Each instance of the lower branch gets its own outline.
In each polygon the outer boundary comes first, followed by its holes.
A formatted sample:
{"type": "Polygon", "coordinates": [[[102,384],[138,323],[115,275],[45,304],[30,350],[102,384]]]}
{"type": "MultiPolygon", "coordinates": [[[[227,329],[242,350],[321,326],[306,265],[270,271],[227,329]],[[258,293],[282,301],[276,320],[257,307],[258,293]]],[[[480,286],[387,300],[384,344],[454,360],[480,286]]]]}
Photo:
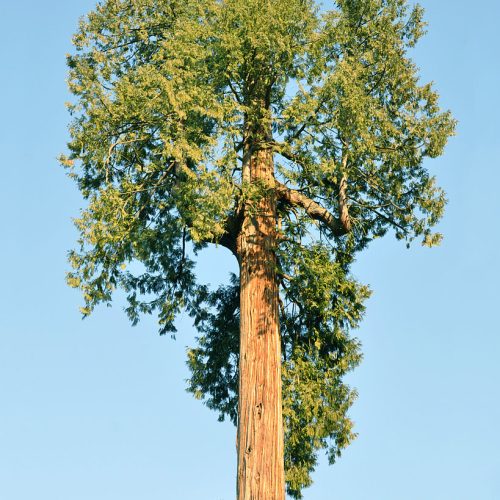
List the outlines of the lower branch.
{"type": "Polygon", "coordinates": [[[205,242],[223,246],[231,251],[235,257],[239,260],[239,257],[237,247],[237,237],[240,231],[242,223],[242,216],[241,211],[237,211],[229,216],[225,224],[225,232],[218,238],[213,238],[205,242]]]}

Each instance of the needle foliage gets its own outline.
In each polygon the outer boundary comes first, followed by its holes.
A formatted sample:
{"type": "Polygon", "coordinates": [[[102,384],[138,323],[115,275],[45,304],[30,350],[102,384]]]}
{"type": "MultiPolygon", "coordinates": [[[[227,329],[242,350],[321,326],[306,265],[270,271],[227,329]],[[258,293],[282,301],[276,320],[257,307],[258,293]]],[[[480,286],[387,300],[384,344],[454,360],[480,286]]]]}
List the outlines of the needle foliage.
{"type": "Polygon", "coordinates": [[[184,309],[191,314],[200,333],[198,344],[187,355],[192,375],[188,389],[221,415],[236,422],[238,396],[239,278],[235,275],[217,291],[198,281],[194,271],[196,255],[211,243],[234,251],[243,205],[266,194],[266,188],[242,178],[244,128],[258,121],[273,131],[266,146],[274,151],[279,242],[277,246],[283,367],[283,401],[286,479],[289,494],[296,499],[310,482],[320,449],[325,449],[332,463],[355,436],[348,411],[356,394],[342,380],[361,360],[360,345],[350,332],[360,324],[369,290],[354,279],[349,271],[356,253],[389,231],[409,245],[415,238],[432,247],[441,238],[431,230],[443,214],[446,198],[426,169],[425,158],[440,156],[456,124],[449,113],[440,109],[433,85],[420,82],[418,71],[408,53],[425,31],[422,8],[408,6],[405,0],[337,0],[320,9],[313,0],[103,0],[83,19],[74,38],[75,54],[68,56],[70,89],[72,93],[69,153],[61,158],[89,204],[75,222],[81,234],[78,248],[70,253],[69,285],[82,289],[85,302],[82,312],[86,316],[100,303],[110,304],[115,289],[124,289],[128,300],[127,313],[134,324],[144,312],[158,314],[161,334],[174,333],[176,313],[184,309]],[[257,97],[264,94],[270,105],[264,109],[257,97]]]}

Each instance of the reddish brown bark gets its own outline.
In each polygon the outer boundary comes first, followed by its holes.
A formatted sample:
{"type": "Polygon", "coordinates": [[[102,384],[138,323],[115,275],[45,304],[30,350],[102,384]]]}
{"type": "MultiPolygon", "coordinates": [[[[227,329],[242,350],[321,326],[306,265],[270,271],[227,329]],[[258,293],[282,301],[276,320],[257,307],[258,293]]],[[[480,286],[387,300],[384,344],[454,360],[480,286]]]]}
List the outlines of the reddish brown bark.
{"type": "Polygon", "coordinates": [[[271,150],[264,147],[249,154],[246,175],[249,182],[262,188],[262,195],[257,202],[249,203],[245,210],[244,220],[238,240],[238,250],[240,265],[240,363],[238,431],[237,441],[238,449],[238,500],[285,500],[284,465],[284,442],[282,412],[281,355],[278,308],[278,289],[276,277],[276,201],[273,158],[271,150]]]}

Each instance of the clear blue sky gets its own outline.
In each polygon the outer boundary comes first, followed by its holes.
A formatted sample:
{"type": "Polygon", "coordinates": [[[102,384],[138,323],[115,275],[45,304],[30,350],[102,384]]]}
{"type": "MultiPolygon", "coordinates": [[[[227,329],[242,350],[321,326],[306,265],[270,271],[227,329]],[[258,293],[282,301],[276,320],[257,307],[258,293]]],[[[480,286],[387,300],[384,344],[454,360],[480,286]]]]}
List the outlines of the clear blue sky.
{"type": "MultiPolygon", "coordinates": [[[[132,329],[122,312],[120,300],[112,309],[100,308],[92,318],[82,322],[78,310],[80,295],[65,286],[66,252],[77,238],[69,217],[77,215],[82,202],[75,188],[56,163],[56,156],[64,150],[68,117],[63,104],[67,100],[65,58],[78,17],[93,7],[93,0],[29,0],[21,1],[0,0],[0,172],[0,266],[0,500],[234,500],[235,434],[231,425],[217,423],[216,416],[185,392],[185,349],[195,335],[187,318],[180,318],[178,341],[157,337],[155,322],[149,319],[132,329]]],[[[445,107],[451,108],[461,124],[444,157],[428,165],[448,192],[450,203],[441,228],[446,237],[440,249],[407,249],[390,237],[373,245],[358,261],[354,271],[359,280],[370,284],[375,292],[359,335],[364,345],[365,363],[349,378],[361,394],[352,411],[359,437],[333,469],[322,464],[314,475],[315,485],[304,493],[306,500],[500,500],[500,329],[498,320],[500,271],[499,142],[500,84],[498,25],[500,6],[497,0],[424,0],[430,32],[414,53],[425,80],[434,79],[445,107]]],[[[200,265],[200,272],[214,282],[235,266],[222,251],[208,253],[200,265]]]]}

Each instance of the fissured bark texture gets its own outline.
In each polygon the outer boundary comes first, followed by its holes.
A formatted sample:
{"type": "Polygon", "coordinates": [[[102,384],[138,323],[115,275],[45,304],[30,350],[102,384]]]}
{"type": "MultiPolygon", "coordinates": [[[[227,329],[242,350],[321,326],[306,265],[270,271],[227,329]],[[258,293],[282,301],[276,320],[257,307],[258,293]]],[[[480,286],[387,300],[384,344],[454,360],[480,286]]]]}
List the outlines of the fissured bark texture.
{"type": "Polygon", "coordinates": [[[238,433],[237,439],[238,451],[238,500],[285,500],[284,463],[284,442],[282,412],[281,354],[278,305],[278,287],[276,279],[276,197],[274,191],[274,167],[271,149],[261,148],[250,155],[248,173],[250,182],[261,189],[259,200],[250,204],[246,208],[238,245],[240,264],[240,363],[238,433]]]}

